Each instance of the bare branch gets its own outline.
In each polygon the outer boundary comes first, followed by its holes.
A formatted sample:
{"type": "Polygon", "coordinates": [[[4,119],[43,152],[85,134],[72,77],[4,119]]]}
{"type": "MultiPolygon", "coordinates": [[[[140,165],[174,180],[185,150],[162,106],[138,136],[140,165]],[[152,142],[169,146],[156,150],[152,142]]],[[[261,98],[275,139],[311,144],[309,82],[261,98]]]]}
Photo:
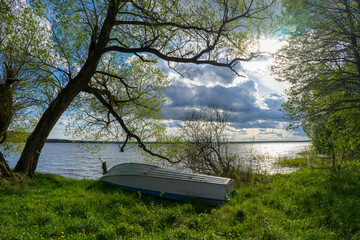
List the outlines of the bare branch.
{"type": "Polygon", "coordinates": [[[112,106],[112,105],[107,102],[106,101],[98,92],[94,91],[95,90],[90,88],[86,90],[90,92],[101,102],[101,104],[105,107],[106,107],[113,116],[118,122],[124,131],[127,135],[127,138],[132,138],[136,139],[136,140],[139,145],[139,147],[143,149],[143,150],[151,155],[167,161],[171,163],[176,163],[176,161],[174,161],[168,158],[152,152],[152,151],[148,149],[144,143],[142,141],[140,137],[130,131],[121,117],[120,117],[112,106]]]}
{"type": "Polygon", "coordinates": [[[115,78],[121,81],[122,84],[127,88],[136,89],[137,87],[130,86],[126,83],[125,82],[123,77],[117,75],[111,74],[107,72],[101,71],[100,72],[99,70],[95,72],[97,73],[109,76],[110,77],[115,78]]]}
{"type": "Polygon", "coordinates": [[[204,53],[212,50],[212,48],[211,47],[207,49],[202,51],[201,54],[199,54],[193,57],[189,58],[180,57],[174,56],[170,56],[159,51],[159,50],[152,48],[148,47],[132,48],[128,48],[117,46],[108,46],[110,47],[106,47],[103,51],[104,53],[113,51],[125,53],[151,53],[164,60],[173,62],[186,63],[203,64],[207,64],[215,66],[226,67],[233,69],[236,64],[241,61],[249,61],[257,57],[259,55],[252,53],[251,53],[250,57],[246,58],[234,58],[233,60],[224,62],[220,62],[215,60],[199,60],[199,59],[204,53]]]}

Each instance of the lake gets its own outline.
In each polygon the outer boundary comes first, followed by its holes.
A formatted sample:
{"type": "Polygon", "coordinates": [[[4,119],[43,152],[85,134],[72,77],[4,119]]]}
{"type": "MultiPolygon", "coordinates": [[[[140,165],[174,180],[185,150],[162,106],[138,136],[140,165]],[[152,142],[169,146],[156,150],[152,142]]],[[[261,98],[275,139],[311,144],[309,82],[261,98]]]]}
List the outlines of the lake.
{"type": "MultiPolygon", "coordinates": [[[[129,144],[125,152],[119,152],[119,144],[106,144],[102,145],[97,143],[89,144],[90,149],[83,149],[86,145],[79,143],[46,143],[40,156],[37,169],[38,172],[56,174],[67,177],[78,179],[86,178],[91,179],[98,179],[102,174],[101,164],[99,158],[107,163],[108,169],[120,163],[131,162],[144,162],[144,157],[138,149],[136,144],[129,144]],[[94,148],[100,147],[99,152],[93,154],[91,149],[94,148]]],[[[307,142],[273,142],[265,143],[234,143],[230,145],[232,151],[240,156],[244,161],[248,160],[249,156],[257,156],[257,161],[253,162],[253,166],[257,171],[266,172],[270,174],[281,173],[288,173],[296,170],[292,168],[280,168],[273,164],[278,158],[286,156],[295,157],[297,153],[306,150],[311,144],[307,142]]],[[[10,167],[15,167],[20,155],[5,156],[9,163],[10,167]]]]}

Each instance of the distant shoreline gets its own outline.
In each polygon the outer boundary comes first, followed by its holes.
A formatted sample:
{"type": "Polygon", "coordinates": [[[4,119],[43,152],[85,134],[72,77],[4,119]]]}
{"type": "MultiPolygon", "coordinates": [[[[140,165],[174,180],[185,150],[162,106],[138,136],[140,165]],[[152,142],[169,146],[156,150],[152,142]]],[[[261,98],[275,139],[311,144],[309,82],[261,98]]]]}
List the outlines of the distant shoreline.
{"type": "MultiPolygon", "coordinates": [[[[115,144],[121,144],[124,142],[108,141],[110,142],[94,141],[75,140],[59,139],[48,139],[47,138],[46,143],[96,143],[115,144]]],[[[235,144],[254,143],[303,143],[310,142],[310,140],[270,140],[266,141],[239,141],[227,142],[227,143],[231,144],[235,144]]],[[[127,144],[134,144],[137,142],[130,142],[127,144]]],[[[153,142],[145,142],[149,144],[155,143],[153,142]]]]}

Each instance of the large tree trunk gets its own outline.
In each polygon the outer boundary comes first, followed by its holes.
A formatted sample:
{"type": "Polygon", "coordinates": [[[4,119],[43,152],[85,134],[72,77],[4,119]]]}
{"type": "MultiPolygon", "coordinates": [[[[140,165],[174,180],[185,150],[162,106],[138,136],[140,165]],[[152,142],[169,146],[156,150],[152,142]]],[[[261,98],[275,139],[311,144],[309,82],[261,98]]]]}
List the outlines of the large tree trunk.
{"type": "Polygon", "coordinates": [[[47,138],[56,123],[63,113],[68,107],[72,101],[83,88],[87,86],[94,72],[95,71],[91,69],[96,69],[97,61],[95,58],[93,61],[87,62],[88,67],[84,65],[82,70],[77,77],[71,80],[63,90],[59,94],[55,99],[49,106],[42,116],[35,129],[32,133],[27,140],[25,147],[17,164],[14,170],[16,172],[22,172],[29,176],[33,176],[34,173],[37,166],[39,156],[47,138]]]}
{"type": "Polygon", "coordinates": [[[0,144],[4,142],[5,142],[9,125],[10,125],[13,113],[13,91],[11,83],[11,81],[7,79],[4,84],[0,84],[0,144]]]}
{"type": "MultiPolygon", "coordinates": [[[[14,81],[14,73],[10,67],[8,67],[5,62],[5,74],[6,78],[4,84],[0,84],[0,144],[4,143],[6,139],[9,125],[10,125],[13,114],[13,91],[12,84],[14,81]]],[[[10,178],[14,175],[11,170],[4,157],[0,150],[0,178],[10,178]]]]}
{"type": "Polygon", "coordinates": [[[95,73],[98,63],[102,55],[103,50],[106,46],[109,40],[110,33],[115,21],[116,16],[119,3],[116,1],[110,1],[106,18],[101,29],[97,42],[92,42],[89,51],[87,60],[77,76],[69,81],[69,82],[49,106],[42,116],[35,129],[27,140],[25,147],[19,160],[14,170],[16,172],[22,172],[31,177],[33,176],[37,166],[39,156],[48,136],[58,120],[74,99],[81,91],[87,87],[92,77],[95,73]]]}
{"type": "Polygon", "coordinates": [[[2,154],[0,150],[0,178],[9,178],[13,177],[14,174],[12,173],[10,168],[2,154]]]}

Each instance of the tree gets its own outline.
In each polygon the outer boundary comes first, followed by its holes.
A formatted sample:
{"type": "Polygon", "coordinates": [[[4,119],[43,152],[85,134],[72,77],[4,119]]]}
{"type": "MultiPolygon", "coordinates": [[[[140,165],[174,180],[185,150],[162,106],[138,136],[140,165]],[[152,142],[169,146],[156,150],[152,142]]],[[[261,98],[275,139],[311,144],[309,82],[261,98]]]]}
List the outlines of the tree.
{"type": "MultiPolygon", "coordinates": [[[[248,61],[255,57],[247,46],[253,35],[252,26],[265,18],[267,9],[272,5],[274,1],[253,0],[240,2],[211,0],[205,1],[177,1],[173,0],[139,1],[131,0],[87,1],[83,0],[73,1],[66,0],[58,1],[52,0],[46,1],[46,5],[40,1],[34,0],[31,5],[47,18],[51,25],[53,34],[52,38],[62,63],[55,65],[47,64],[57,73],[53,75],[66,84],[51,102],[39,121],[35,129],[29,137],[14,171],[23,172],[30,176],[34,174],[40,153],[50,132],[60,117],[79,93],[88,90],[89,84],[95,75],[111,76],[109,72],[99,71],[99,62],[108,54],[132,55],[144,60],[141,54],[151,55],[163,60],[176,63],[210,64],[235,69],[236,64],[240,61],[248,61]]],[[[115,76],[118,80],[123,79],[120,74],[115,76]]],[[[125,64],[119,59],[119,65],[125,64]]],[[[103,96],[100,91],[97,96],[103,96]]]]}
{"type": "Polygon", "coordinates": [[[148,56],[141,56],[149,61],[144,61],[138,58],[131,57],[125,60],[128,66],[120,66],[112,64],[113,57],[109,55],[108,58],[101,61],[102,71],[106,69],[113,74],[113,77],[100,75],[94,76],[87,89],[76,98],[73,104],[76,107],[71,110],[75,113],[75,120],[67,127],[67,132],[80,139],[110,141],[124,141],[121,147],[121,151],[124,151],[125,146],[132,138],[138,142],[142,149],[153,155],[155,154],[148,151],[143,142],[147,140],[155,140],[155,135],[164,131],[164,126],[160,123],[161,117],[159,114],[162,106],[166,99],[162,90],[170,84],[169,80],[157,66],[152,63],[157,60],[148,56]],[[115,76],[116,73],[121,73],[122,79],[127,83],[122,83],[115,76]]]}
{"type": "Polygon", "coordinates": [[[157,143],[151,144],[151,150],[167,157],[165,163],[171,163],[191,170],[198,173],[228,177],[245,182],[250,180],[251,166],[245,166],[244,161],[237,154],[232,151],[229,141],[229,126],[232,119],[232,111],[226,107],[220,108],[212,102],[206,107],[199,107],[195,106],[185,114],[183,121],[178,125],[178,132],[173,135],[166,135],[166,138],[158,139],[157,143]]]}
{"type": "MultiPolygon", "coordinates": [[[[34,63],[33,59],[40,56],[47,57],[52,49],[47,35],[46,26],[37,24],[38,19],[34,12],[24,3],[20,1],[16,1],[0,0],[0,83],[0,142],[2,145],[2,149],[8,150],[12,146],[11,142],[26,141],[26,134],[23,134],[26,130],[32,127],[33,122],[32,120],[37,118],[36,112],[33,108],[41,108],[40,102],[44,102],[44,95],[41,93],[43,85],[51,83],[50,77],[41,77],[38,75],[39,65],[34,63]],[[43,50],[43,44],[47,44],[48,48],[43,50]]],[[[1,167],[0,176],[10,177],[11,172],[2,153],[0,151],[0,163],[1,167]]]]}
{"type": "Polygon", "coordinates": [[[277,76],[277,80],[290,82],[291,86],[288,91],[289,98],[284,104],[284,110],[292,127],[302,126],[312,140],[316,150],[322,153],[331,154],[333,170],[337,159],[341,162],[344,156],[349,154],[353,149],[359,147],[348,137],[359,139],[352,133],[357,133],[357,126],[351,123],[357,122],[356,116],[360,106],[360,14],[360,2],[352,0],[324,0],[320,1],[306,0],[298,1],[283,1],[286,12],[284,31],[286,35],[285,40],[289,43],[279,51],[276,58],[276,62],[272,69],[277,76]],[[343,117],[347,116],[350,120],[343,117]],[[353,115],[348,113],[352,111],[353,115]]]}
{"type": "Polygon", "coordinates": [[[360,136],[359,131],[360,118],[359,111],[350,110],[346,110],[338,111],[311,123],[308,128],[305,129],[307,133],[311,138],[313,146],[317,152],[323,156],[312,161],[313,166],[328,169],[332,172],[337,172],[341,171],[343,163],[360,157],[359,152],[360,148],[359,141],[360,136]]]}
{"type": "Polygon", "coordinates": [[[324,113],[359,107],[360,97],[359,93],[360,87],[360,15],[359,11],[360,5],[359,1],[345,0],[336,1],[332,0],[315,1],[309,0],[302,1],[285,1],[287,20],[285,29],[287,45],[279,51],[273,70],[279,81],[287,81],[292,84],[289,93],[289,99],[285,106],[291,121],[295,123],[305,118],[314,119],[324,113]],[[329,99],[325,97],[336,93],[336,98],[329,99]]]}
{"type": "Polygon", "coordinates": [[[230,176],[240,167],[240,159],[233,153],[231,153],[228,141],[227,127],[229,123],[231,115],[231,111],[226,109],[219,109],[215,104],[209,104],[208,108],[194,110],[188,113],[180,127],[180,134],[183,138],[180,144],[180,149],[177,158],[180,159],[182,164],[196,172],[214,175],[230,176]]]}

